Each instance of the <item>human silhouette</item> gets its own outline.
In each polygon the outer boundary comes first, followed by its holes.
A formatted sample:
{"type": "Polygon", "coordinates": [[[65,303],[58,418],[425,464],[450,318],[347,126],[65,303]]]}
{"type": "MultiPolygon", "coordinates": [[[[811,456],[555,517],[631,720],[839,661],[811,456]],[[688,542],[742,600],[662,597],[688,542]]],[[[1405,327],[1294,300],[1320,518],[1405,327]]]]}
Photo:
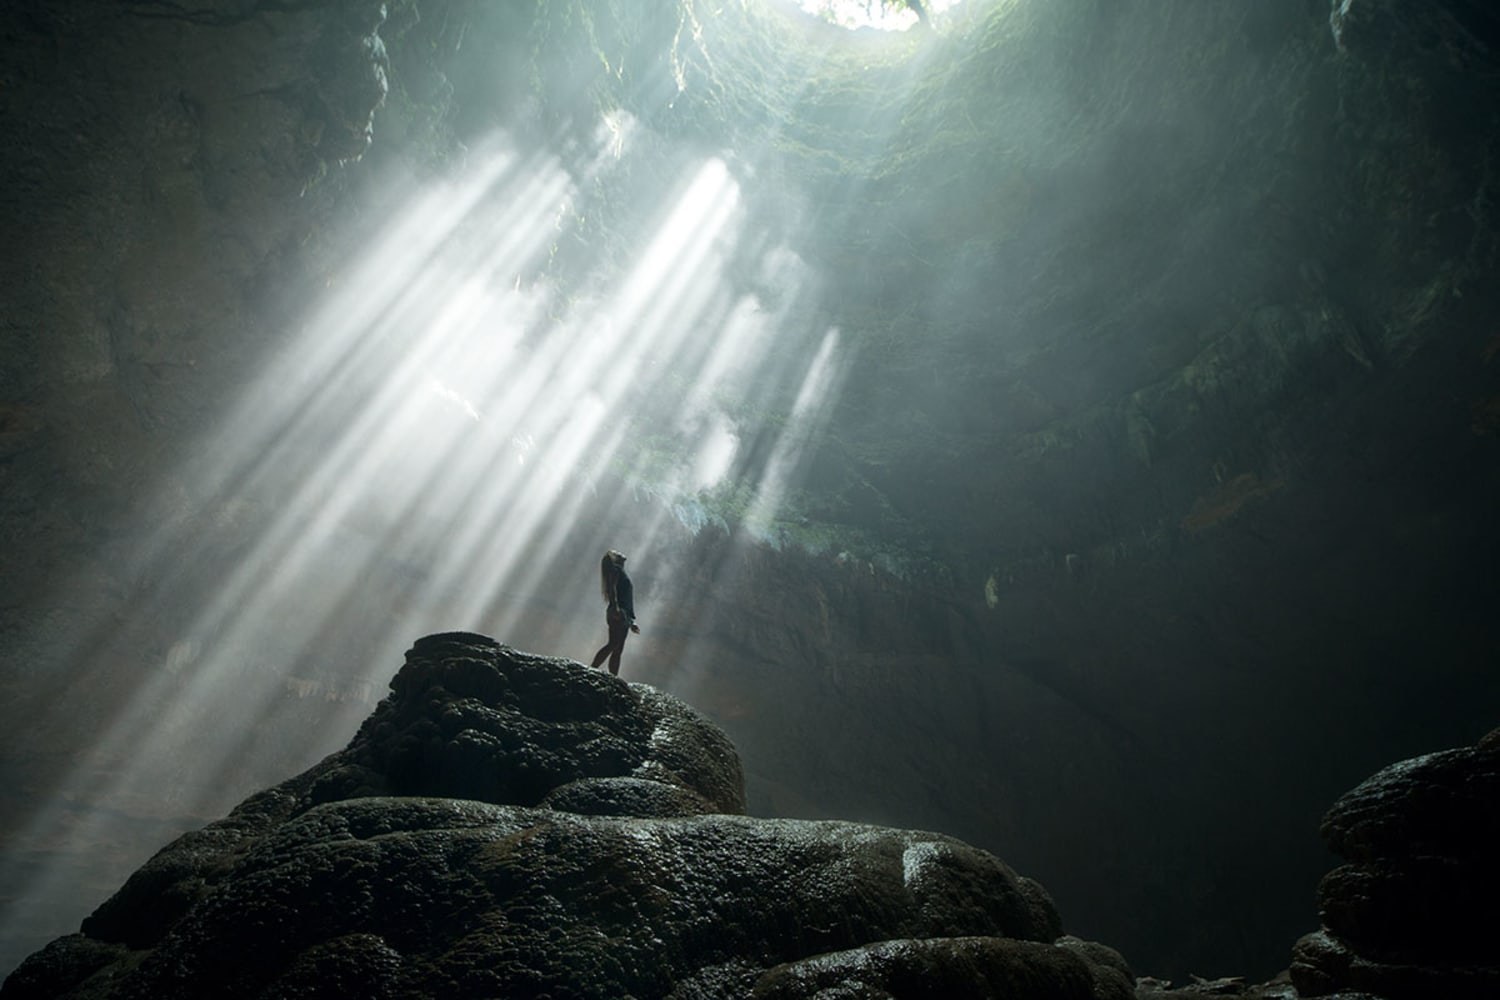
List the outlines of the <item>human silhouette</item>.
{"type": "Polygon", "coordinates": [[[607,606],[606,615],[608,630],[608,642],[597,651],[591,665],[596,669],[608,656],[610,674],[618,674],[624,644],[629,631],[639,634],[640,630],[636,624],[633,603],[633,586],[624,569],[626,556],[612,549],[605,553],[601,562],[601,590],[607,606]]]}

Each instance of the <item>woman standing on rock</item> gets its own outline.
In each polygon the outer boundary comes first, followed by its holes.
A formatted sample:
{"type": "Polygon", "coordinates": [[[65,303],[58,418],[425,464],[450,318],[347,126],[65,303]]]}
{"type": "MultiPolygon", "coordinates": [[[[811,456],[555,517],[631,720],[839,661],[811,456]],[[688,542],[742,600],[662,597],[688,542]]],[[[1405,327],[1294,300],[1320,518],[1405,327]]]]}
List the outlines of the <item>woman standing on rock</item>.
{"type": "Polygon", "coordinates": [[[591,666],[597,669],[608,655],[610,673],[617,676],[623,648],[628,632],[641,632],[636,624],[633,603],[633,586],[624,569],[626,555],[611,549],[604,554],[601,564],[601,588],[607,607],[608,642],[597,651],[591,666]]]}

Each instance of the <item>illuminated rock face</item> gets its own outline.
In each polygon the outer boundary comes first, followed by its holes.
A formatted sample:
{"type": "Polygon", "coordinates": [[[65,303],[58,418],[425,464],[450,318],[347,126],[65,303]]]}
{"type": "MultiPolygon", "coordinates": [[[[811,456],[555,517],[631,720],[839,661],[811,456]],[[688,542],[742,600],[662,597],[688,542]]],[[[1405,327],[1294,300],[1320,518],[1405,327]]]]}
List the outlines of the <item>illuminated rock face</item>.
{"type": "Polygon", "coordinates": [[[550,995],[586,997],[801,997],[820,985],[901,992],[915,983],[943,986],[943,996],[978,997],[1023,987],[1027,997],[1084,1000],[1130,997],[1134,983],[1122,960],[1107,948],[1061,937],[1060,919],[1046,891],[986,853],[946,836],[837,821],[762,820],[744,817],[738,757],[720,733],[676,699],[571,662],[522,654],[482,637],[458,632],[417,642],[382,703],[347,749],[163,849],[73,935],[58,940],[23,964],[0,991],[4,997],[474,997],[550,995]]]}

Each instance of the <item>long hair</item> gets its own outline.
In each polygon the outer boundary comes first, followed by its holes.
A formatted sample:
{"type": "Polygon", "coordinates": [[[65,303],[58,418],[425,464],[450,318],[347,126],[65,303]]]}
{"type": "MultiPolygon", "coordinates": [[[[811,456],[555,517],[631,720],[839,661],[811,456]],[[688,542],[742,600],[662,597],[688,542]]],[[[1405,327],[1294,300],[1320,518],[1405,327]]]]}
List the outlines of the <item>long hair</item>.
{"type": "Polygon", "coordinates": [[[601,563],[601,593],[606,603],[611,603],[614,598],[612,590],[612,584],[614,575],[623,564],[626,558],[623,554],[611,549],[604,554],[601,563]]]}

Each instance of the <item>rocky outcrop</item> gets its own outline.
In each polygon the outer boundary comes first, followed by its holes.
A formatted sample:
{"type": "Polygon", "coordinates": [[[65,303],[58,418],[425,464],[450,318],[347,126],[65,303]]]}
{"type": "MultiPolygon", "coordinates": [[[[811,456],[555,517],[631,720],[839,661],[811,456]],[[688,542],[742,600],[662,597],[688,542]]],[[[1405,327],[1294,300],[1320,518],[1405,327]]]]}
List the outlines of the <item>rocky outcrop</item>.
{"type": "Polygon", "coordinates": [[[738,757],[719,731],[673,697],[567,661],[524,654],[477,635],[450,632],[418,641],[384,700],[346,749],[163,849],[72,934],[31,956],[0,988],[4,998],[343,997],[800,997],[827,990],[842,996],[910,995],[914,983],[952,998],[1010,995],[1067,1000],[1108,1000],[1133,996],[1131,971],[1111,949],[1065,937],[1047,892],[988,854],[944,835],[843,822],[746,818],[738,757]]]}
{"type": "Polygon", "coordinates": [[[1321,832],[1327,845],[1350,862],[1329,873],[1318,886],[1322,929],[1301,939],[1295,947],[1292,976],[1302,996],[1318,997],[1356,991],[1391,1000],[1487,998],[1500,995],[1500,965],[1495,952],[1494,929],[1500,921],[1500,857],[1500,734],[1499,730],[1475,746],[1435,753],[1390,765],[1341,798],[1325,816],[1321,832]]]}
{"type": "MultiPolygon", "coordinates": [[[[1247,984],[1242,977],[1224,977],[1209,979],[1194,976],[1190,983],[1175,986],[1170,982],[1143,976],[1137,983],[1136,1000],[1200,1000],[1205,997],[1230,997],[1239,1000],[1297,1000],[1297,993],[1285,971],[1267,983],[1247,984]]],[[[1352,996],[1343,1000],[1362,1000],[1352,996]]]]}

